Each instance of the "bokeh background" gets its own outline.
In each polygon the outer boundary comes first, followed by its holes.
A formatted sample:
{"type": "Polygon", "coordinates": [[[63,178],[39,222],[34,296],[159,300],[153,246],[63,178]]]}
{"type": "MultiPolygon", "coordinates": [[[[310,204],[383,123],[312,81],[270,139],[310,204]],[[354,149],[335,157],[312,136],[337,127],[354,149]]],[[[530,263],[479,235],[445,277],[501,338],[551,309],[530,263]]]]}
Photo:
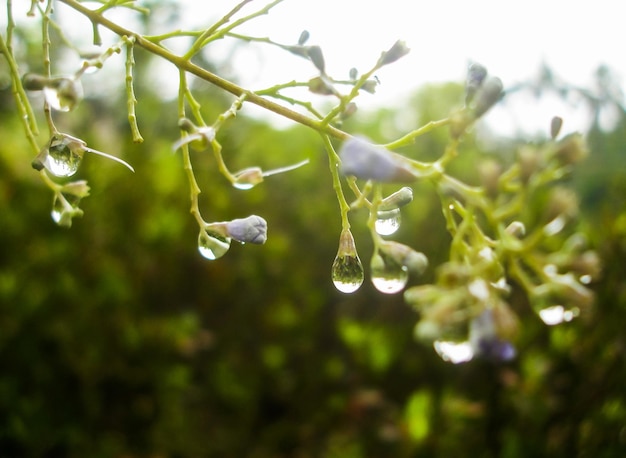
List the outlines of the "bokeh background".
{"type": "MultiPolygon", "coordinates": [[[[30,166],[32,155],[22,133],[2,60],[0,98],[0,457],[262,457],[618,457],[626,455],[626,290],[624,262],[626,254],[626,117],[608,68],[599,69],[593,87],[570,86],[538,68],[541,77],[517,88],[510,95],[531,105],[546,96],[578,101],[592,121],[585,133],[592,154],[568,179],[581,197],[580,229],[585,230],[604,263],[603,275],[592,285],[598,299],[592,316],[556,327],[544,326],[520,294],[509,298],[522,323],[515,360],[501,364],[478,360],[457,366],[441,361],[431,348],[414,340],[413,329],[418,317],[398,296],[382,296],[367,281],[357,293],[347,296],[333,289],[329,271],[336,252],[341,223],[320,137],[302,127],[279,127],[243,112],[219,134],[231,170],[257,165],[268,169],[310,158],[308,166],[273,178],[247,192],[235,190],[220,176],[210,154],[193,154],[194,167],[201,187],[201,206],[207,219],[226,220],[257,213],[269,221],[269,239],[263,247],[233,245],[224,259],[206,262],[196,251],[197,226],[189,214],[189,192],[179,156],[170,147],[178,137],[176,108],[155,83],[150,57],[138,50],[136,78],[140,128],[146,142],[133,145],[126,120],[124,90],[111,84],[101,91],[85,77],[86,98],[75,112],[55,117],[61,131],[76,133],[93,147],[125,158],[135,166],[136,174],[96,156],[87,156],[77,178],[87,179],[93,192],[82,204],[85,214],[70,230],[57,227],[50,217],[52,198],[30,166]],[[609,127],[599,122],[606,109],[613,114],[609,127]]],[[[414,127],[444,116],[462,101],[462,82],[426,85],[397,104],[356,116],[342,127],[380,141],[402,134],[409,120],[414,127]]],[[[403,224],[396,238],[426,253],[434,267],[446,259],[449,239],[435,192],[427,183],[415,185],[415,201],[403,211],[403,224]]],[[[467,138],[453,174],[476,183],[475,164],[485,157],[506,160],[520,143],[541,141],[541,135],[505,139],[489,132],[484,125],[467,138]]],[[[230,98],[202,82],[193,82],[206,119],[213,119],[230,105],[230,98]]],[[[36,31],[20,36],[24,69],[38,71],[40,44],[36,31]]],[[[353,220],[358,250],[364,261],[371,255],[364,214],[356,213],[353,220]]],[[[437,155],[444,147],[448,135],[443,129],[421,139],[414,148],[437,155]]],[[[434,275],[432,268],[412,285],[430,281],[434,275]]],[[[119,68],[119,84],[123,86],[123,68],[119,68]]]]}

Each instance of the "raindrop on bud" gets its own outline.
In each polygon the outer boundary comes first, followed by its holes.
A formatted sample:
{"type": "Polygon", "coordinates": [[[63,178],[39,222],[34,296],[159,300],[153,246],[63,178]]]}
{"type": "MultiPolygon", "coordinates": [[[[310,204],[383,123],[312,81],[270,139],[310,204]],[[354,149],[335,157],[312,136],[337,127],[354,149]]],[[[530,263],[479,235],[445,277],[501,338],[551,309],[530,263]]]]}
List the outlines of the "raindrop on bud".
{"type": "Polygon", "coordinates": [[[402,290],[408,282],[408,268],[404,265],[387,256],[381,254],[377,252],[373,256],[371,260],[370,267],[371,281],[375,288],[379,291],[386,294],[394,294],[402,290]]]}
{"type": "Polygon", "coordinates": [[[378,234],[383,235],[391,235],[395,233],[400,227],[401,221],[401,213],[399,208],[394,209],[386,211],[377,211],[377,217],[375,221],[375,229],[378,234]]]}
{"type": "Polygon", "coordinates": [[[50,80],[43,88],[44,97],[49,106],[57,111],[66,112],[72,110],[83,98],[83,92],[82,85],[79,80],[71,77],[58,77],[50,80]]]}
{"type": "Polygon", "coordinates": [[[218,234],[203,229],[200,231],[198,239],[198,250],[203,257],[209,260],[215,260],[221,257],[229,251],[231,241],[228,237],[224,237],[218,234]]]}
{"type": "Polygon", "coordinates": [[[40,170],[45,167],[51,174],[57,177],[69,177],[75,174],[77,171],[85,151],[80,141],[64,134],[55,134],[50,139],[47,146],[44,147],[35,159],[32,164],[35,169],[40,170]]]}
{"type": "Polygon", "coordinates": [[[352,293],[359,289],[364,280],[364,269],[356,251],[354,240],[350,231],[347,229],[342,231],[339,244],[339,248],[331,270],[331,276],[334,286],[340,291],[344,293],[352,293]]]}

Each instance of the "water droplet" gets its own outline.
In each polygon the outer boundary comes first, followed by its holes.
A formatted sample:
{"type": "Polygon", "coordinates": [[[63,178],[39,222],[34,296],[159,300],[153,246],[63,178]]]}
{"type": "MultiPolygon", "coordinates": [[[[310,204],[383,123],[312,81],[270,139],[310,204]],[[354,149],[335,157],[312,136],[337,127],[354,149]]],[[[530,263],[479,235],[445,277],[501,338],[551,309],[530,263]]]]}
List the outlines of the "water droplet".
{"type": "Polygon", "coordinates": [[[201,229],[198,239],[198,250],[203,257],[209,260],[215,260],[223,256],[230,248],[231,239],[201,229]]]}
{"type": "Polygon", "coordinates": [[[469,341],[464,341],[460,342],[436,340],[433,344],[434,348],[437,353],[443,360],[456,364],[469,361],[473,358],[474,354],[472,346],[469,341]]]}
{"type": "Polygon", "coordinates": [[[399,292],[405,287],[408,280],[408,268],[396,262],[390,258],[381,256],[380,254],[375,254],[372,259],[370,267],[371,271],[371,280],[376,289],[381,292],[387,294],[393,294],[399,292]]]}
{"type": "Polygon", "coordinates": [[[331,276],[334,286],[340,291],[344,293],[352,293],[359,289],[364,280],[364,270],[361,262],[358,256],[354,255],[346,255],[340,256],[338,255],[335,259],[332,266],[331,276]]]}
{"type": "Polygon", "coordinates": [[[77,171],[81,161],[84,151],[69,145],[76,146],[64,137],[53,137],[50,142],[47,150],[44,150],[42,162],[46,169],[55,176],[60,177],[68,177],[74,175],[77,171]]]}
{"type": "Polygon", "coordinates": [[[62,220],[63,214],[65,210],[65,208],[63,202],[55,195],[53,202],[51,214],[51,216],[54,222],[60,225],[62,220]]]}
{"type": "Polygon", "coordinates": [[[544,323],[551,326],[559,324],[563,322],[569,322],[579,314],[579,308],[574,308],[569,310],[561,305],[552,305],[538,310],[539,316],[544,323]]]}
{"type": "Polygon", "coordinates": [[[83,98],[83,92],[81,82],[73,78],[65,77],[53,79],[49,85],[44,86],[43,91],[44,97],[46,101],[52,109],[63,112],[67,112],[73,109],[83,98]]]}
{"type": "Polygon", "coordinates": [[[591,275],[587,274],[585,274],[580,276],[579,280],[582,284],[587,285],[591,283],[593,279],[591,275]]]}
{"type": "Polygon", "coordinates": [[[401,221],[401,214],[400,209],[397,208],[392,210],[386,211],[379,211],[377,214],[377,218],[375,222],[375,229],[378,234],[383,235],[390,235],[394,233],[399,229],[401,221]]]}
{"type": "Polygon", "coordinates": [[[255,167],[250,167],[252,168],[245,169],[234,174],[235,180],[232,185],[237,189],[244,190],[248,190],[252,188],[263,181],[263,173],[261,168],[255,167]]]}

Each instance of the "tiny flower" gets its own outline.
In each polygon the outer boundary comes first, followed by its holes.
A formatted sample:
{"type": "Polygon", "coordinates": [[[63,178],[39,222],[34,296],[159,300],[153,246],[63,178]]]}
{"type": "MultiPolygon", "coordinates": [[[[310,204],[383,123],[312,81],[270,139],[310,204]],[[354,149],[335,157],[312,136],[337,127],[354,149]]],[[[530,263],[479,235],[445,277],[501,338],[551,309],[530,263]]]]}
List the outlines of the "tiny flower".
{"type": "Polygon", "coordinates": [[[509,361],[515,357],[516,353],[515,349],[511,343],[503,339],[498,335],[497,324],[494,318],[493,310],[487,309],[472,320],[470,324],[470,343],[472,347],[474,355],[483,357],[490,360],[499,361],[509,361]]]}
{"type": "Polygon", "coordinates": [[[417,177],[413,171],[398,157],[389,151],[382,147],[374,145],[362,139],[352,137],[344,142],[340,151],[341,164],[340,166],[341,172],[345,175],[352,175],[358,178],[383,182],[413,182],[417,177]]]}
{"type": "Polygon", "coordinates": [[[379,57],[378,66],[382,66],[390,64],[398,60],[408,54],[410,50],[406,45],[405,41],[397,40],[390,49],[382,53],[380,59],[379,57]]]}
{"type": "Polygon", "coordinates": [[[252,215],[245,218],[239,219],[235,219],[226,223],[226,229],[228,236],[238,241],[243,243],[264,244],[267,238],[267,221],[258,215],[252,215]]]}

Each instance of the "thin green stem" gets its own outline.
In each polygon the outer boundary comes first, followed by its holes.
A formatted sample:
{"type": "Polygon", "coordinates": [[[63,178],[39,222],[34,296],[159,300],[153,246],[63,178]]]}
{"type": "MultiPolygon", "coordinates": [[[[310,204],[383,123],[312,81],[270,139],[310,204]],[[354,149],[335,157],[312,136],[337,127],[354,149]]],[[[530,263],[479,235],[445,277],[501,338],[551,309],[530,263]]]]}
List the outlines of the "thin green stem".
{"type": "Polygon", "coordinates": [[[137,119],[135,109],[137,104],[137,100],[135,95],[133,81],[133,68],[135,64],[134,55],[134,41],[132,38],[124,37],[126,44],[126,51],[127,55],[126,62],[126,75],[125,79],[126,83],[128,119],[131,129],[133,142],[138,143],[143,142],[143,138],[139,130],[137,123],[137,119]]]}
{"type": "MultiPolygon", "coordinates": [[[[183,166],[190,188],[190,199],[191,203],[190,212],[196,220],[198,226],[202,229],[206,228],[206,223],[201,214],[199,207],[199,196],[201,191],[194,174],[188,144],[184,143],[181,147],[183,162],[183,166]]],[[[185,72],[180,69],[179,75],[178,114],[181,119],[185,117],[185,95],[188,90],[185,72]]],[[[186,135],[187,133],[181,130],[181,135],[186,135]]]]}
{"type": "Polygon", "coordinates": [[[339,167],[340,159],[335,150],[328,135],[321,135],[329,158],[329,167],[333,183],[333,187],[339,204],[341,217],[342,230],[346,230],[350,229],[348,214],[350,210],[350,206],[346,200],[343,191],[339,174],[339,167]]]}
{"type": "Polygon", "coordinates": [[[408,133],[402,137],[398,139],[384,145],[388,149],[394,149],[414,143],[416,139],[420,136],[432,131],[437,128],[451,124],[450,123],[450,118],[446,118],[439,120],[430,122],[423,126],[408,133]]]}
{"type": "Polygon", "coordinates": [[[120,36],[134,37],[135,45],[174,64],[180,70],[190,73],[238,97],[244,94],[247,96],[246,101],[298,123],[341,140],[350,138],[349,134],[320,120],[314,119],[266,99],[231,82],[199,66],[159,45],[152,42],[141,35],[123,27],[102,16],[95,11],[88,8],[76,0],[58,0],[82,14],[86,17],[110,30],[120,36]]]}

